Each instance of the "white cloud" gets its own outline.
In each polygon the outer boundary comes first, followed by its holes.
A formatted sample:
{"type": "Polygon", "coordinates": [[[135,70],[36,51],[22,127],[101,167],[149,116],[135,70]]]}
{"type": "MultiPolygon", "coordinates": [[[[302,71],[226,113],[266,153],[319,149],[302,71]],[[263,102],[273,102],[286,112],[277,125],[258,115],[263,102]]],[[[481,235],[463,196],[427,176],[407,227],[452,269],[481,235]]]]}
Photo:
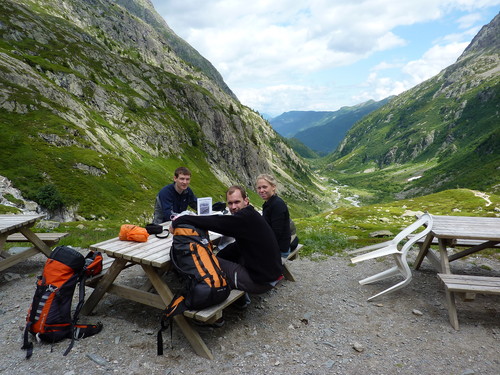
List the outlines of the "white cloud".
{"type": "Polygon", "coordinates": [[[457,25],[458,24],[460,29],[468,29],[474,26],[477,22],[481,20],[481,14],[476,12],[477,13],[471,13],[459,18],[457,21],[457,25]]]}
{"type": "Polygon", "coordinates": [[[414,85],[427,79],[439,73],[444,68],[454,63],[467,46],[470,43],[466,42],[467,43],[452,43],[444,46],[438,45],[434,46],[425,53],[420,59],[409,62],[406,66],[402,68],[402,71],[410,76],[414,85]]]}
{"type": "MultiPolygon", "coordinates": [[[[262,112],[277,112],[325,105],[324,110],[333,110],[343,105],[354,105],[356,98],[393,93],[430,77],[454,61],[479,29],[478,22],[481,8],[500,4],[500,0],[353,0],[348,2],[344,0],[258,0],[252,1],[224,0],[152,0],[156,8],[175,32],[190,43],[218,69],[227,83],[243,103],[262,112]],[[381,61],[383,55],[409,45],[408,40],[399,33],[397,28],[427,22],[431,28],[433,22],[457,10],[470,12],[456,17],[454,30],[449,30],[437,40],[429,40],[428,51],[419,58],[410,62],[381,61]],[[336,69],[372,59],[377,56],[379,60],[372,63],[373,71],[380,70],[387,64],[387,72],[400,66],[399,78],[377,76],[368,81],[361,91],[362,78],[357,71],[343,96],[338,94],[338,87],[329,87],[336,69]],[[322,81],[319,77],[325,73],[329,76],[322,81]]],[[[368,66],[364,75],[370,74],[368,66]]]]}

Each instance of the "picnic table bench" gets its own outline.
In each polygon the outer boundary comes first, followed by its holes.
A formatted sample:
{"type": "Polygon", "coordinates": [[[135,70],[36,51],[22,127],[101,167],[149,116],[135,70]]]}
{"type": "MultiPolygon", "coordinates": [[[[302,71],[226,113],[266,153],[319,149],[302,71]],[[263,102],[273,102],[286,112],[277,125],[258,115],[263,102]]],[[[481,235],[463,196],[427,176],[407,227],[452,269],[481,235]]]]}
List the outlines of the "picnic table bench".
{"type": "Polygon", "coordinates": [[[40,238],[41,233],[34,233],[31,229],[37,221],[42,219],[45,215],[16,215],[9,214],[5,215],[0,215],[0,272],[30,257],[42,253],[49,258],[51,251],[50,246],[40,238]],[[31,247],[23,248],[22,251],[12,254],[4,247],[6,242],[11,242],[12,238],[21,240],[15,242],[26,242],[31,243],[31,247]]]}
{"type": "MultiPolygon", "coordinates": [[[[189,318],[194,319],[201,322],[210,324],[222,317],[223,310],[235,301],[244,295],[243,291],[233,289],[227,299],[221,303],[202,310],[188,310],[184,312],[184,315],[189,318]]],[[[88,287],[95,288],[98,282],[107,271],[112,264],[114,259],[103,253],[103,269],[101,273],[86,280],[86,284],[88,287]]],[[[297,258],[299,251],[304,245],[300,244],[284,259],[284,267],[283,274],[285,278],[290,281],[296,281],[287,264],[287,262],[297,258]]],[[[125,294],[126,290],[121,291],[119,286],[114,285],[107,291],[114,294],[125,294]]],[[[151,289],[151,284],[147,283],[141,289],[151,289]]],[[[165,308],[159,300],[159,308],[165,308]]],[[[132,266],[134,264],[130,263],[125,268],[132,266]]]]}
{"type": "MultiPolygon", "coordinates": [[[[161,276],[171,268],[170,253],[170,248],[172,244],[172,235],[168,238],[158,238],[151,234],[147,242],[141,243],[120,240],[115,238],[90,246],[90,250],[99,251],[105,255],[103,262],[103,272],[94,278],[87,280],[86,285],[94,289],[82,308],[81,313],[85,315],[90,314],[107,292],[123,298],[137,302],[163,310],[170,302],[174,295],[170,288],[169,282],[161,276]],[[146,274],[148,280],[141,287],[132,287],[115,281],[122,271],[133,266],[140,266],[146,274]]],[[[212,353],[198,333],[185,319],[188,318],[207,323],[212,323],[222,317],[222,311],[245,293],[239,290],[232,290],[228,298],[220,304],[198,311],[187,311],[182,315],[175,316],[174,320],[180,328],[186,338],[190,343],[197,354],[208,359],[213,359],[212,353]]],[[[297,257],[300,246],[287,257],[292,260],[297,257]]],[[[210,232],[211,239],[215,239],[221,235],[210,232]]],[[[287,277],[294,279],[288,268],[284,267],[287,271],[287,277]]]]}
{"type": "Polygon", "coordinates": [[[292,251],[290,253],[287,257],[283,259],[283,275],[286,280],[292,281],[296,281],[288,266],[288,262],[293,260],[297,258],[299,254],[299,250],[304,246],[302,244],[298,244],[296,248],[292,251]]]}
{"type": "Polygon", "coordinates": [[[449,263],[466,256],[488,248],[498,248],[500,244],[500,217],[478,217],[433,215],[433,222],[432,229],[424,239],[422,243],[414,265],[415,269],[419,269],[422,262],[426,257],[437,268],[439,277],[445,285],[445,292],[450,322],[454,328],[459,329],[455,301],[455,293],[477,293],[498,294],[500,290],[499,278],[486,276],[476,276],[452,274],[449,263]],[[440,253],[436,254],[429,248],[432,244],[437,242],[440,253]],[[467,247],[456,252],[450,252],[454,247],[467,247]]]}
{"type": "Polygon", "coordinates": [[[438,276],[445,286],[447,298],[447,303],[450,323],[457,331],[459,327],[455,297],[455,293],[472,293],[474,294],[479,293],[500,295],[500,277],[451,274],[445,274],[439,273],[438,276]]]}
{"type": "MultiPolygon", "coordinates": [[[[122,241],[116,238],[101,242],[90,247],[93,251],[99,251],[103,253],[103,271],[98,275],[86,281],[86,285],[95,289],[82,308],[82,314],[90,314],[106,292],[111,294],[163,310],[168,304],[173,296],[168,284],[162,279],[161,275],[170,269],[171,265],[169,254],[172,238],[161,239],[151,235],[146,243],[138,243],[122,241]],[[145,284],[138,288],[116,283],[115,279],[124,269],[140,264],[148,278],[145,284]]],[[[213,359],[213,355],[199,335],[184,319],[188,318],[210,324],[221,318],[223,310],[245,294],[240,290],[232,290],[228,298],[221,303],[202,310],[189,310],[184,312],[183,316],[177,316],[173,318],[179,326],[197,354],[209,359],[213,359]]],[[[302,245],[298,245],[296,249],[290,253],[285,261],[284,270],[284,276],[289,280],[295,280],[285,262],[296,258],[302,245]]],[[[211,232],[211,238],[215,239],[219,236],[211,232]]]]}
{"type": "MultiPolygon", "coordinates": [[[[37,232],[36,234],[39,239],[43,241],[46,245],[51,247],[55,245],[63,238],[69,235],[69,233],[58,233],[54,232],[46,233],[41,233],[37,232]]],[[[31,242],[20,232],[11,234],[7,237],[6,242],[31,242]]]]}

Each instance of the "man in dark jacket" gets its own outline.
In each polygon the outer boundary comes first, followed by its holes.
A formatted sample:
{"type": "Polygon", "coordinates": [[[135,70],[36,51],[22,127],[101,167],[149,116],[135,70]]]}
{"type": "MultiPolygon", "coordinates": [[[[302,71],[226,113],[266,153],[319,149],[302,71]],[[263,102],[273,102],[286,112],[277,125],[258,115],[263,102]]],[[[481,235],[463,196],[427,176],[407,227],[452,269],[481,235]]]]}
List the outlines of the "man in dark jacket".
{"type": "Polygon", "coordinates": [[[194,209],[197,209],[197,198],[189,186],[191,178],[191,171],[185,167],[178,167],[174,173],[174,182],[162,188],[156,197],[153,223],[158,224],[171,220],[172,213],[180,213],[188,208],[188,206],[194,209]]]}
{"type": "Polygon", "coordinates": [[[242,290],[254,294],[264,293],[272,288],[282,275],[282,264],[279,246],[272,230],[262,216],[249,204],[249,200],[244,189],[238,186],[231,186],[226,193],[228,207],[232,215],[192,216],[188,215],[179,217],[171,223],[174,228],[180,224],[189,224],[207,230],[213,231],[234,238],[235,242],[227,246],[217,254],[222,269],[228,277],[231,288],[242,290]]]}

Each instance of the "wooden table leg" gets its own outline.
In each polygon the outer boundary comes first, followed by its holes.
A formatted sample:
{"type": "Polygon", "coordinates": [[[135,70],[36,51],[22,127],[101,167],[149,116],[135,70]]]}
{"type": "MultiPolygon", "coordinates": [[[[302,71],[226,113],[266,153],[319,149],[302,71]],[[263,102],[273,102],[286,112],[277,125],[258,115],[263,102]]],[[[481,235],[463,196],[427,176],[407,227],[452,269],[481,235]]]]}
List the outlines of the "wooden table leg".
{"type": "MultiPolygon", "coordinates": [[[[459,330],[459,325],[458,320],[454,293],[449,291],[449,289],[445,286],[446,303],[447,303],[449,318],[451,324],[455,330],[459,330]]],[[[448,255],[447,248],[450,243],[450,240],[442,238],[439,238],[438,241],[439,245],[440,259],[441,268],[440,273],[451,274],[448,255]]]]}
{"type": "Polygon", "coordinates": [[[448,240],[443,238],[439,238],[438,240],[440,256],[440,260],[441,270],[438,271],[441,273],[449,274],[451,273],[449,263],[447,248],[449,242],[448,240]]]}
{"type": "Polygon", "coordinates": [[[128,261],[124,259],[120,259],[116,258],[113,262],[104,276],[100,279],[91,295],[89,297],[82,308],[81,314],[86,315],[90,314],[95,307],[113,283],[116,278],[125,267],[128,261]]]}
{"type": "Polygon", "coordinates": [[[37,235],[28,228],[26,227],[22,227],[24,228],[20,228],[20,231],[37,249],[48,257],[50,256],[51,252],[51,251],[50,247],[45,244],[37,235]]]}
{"type": "MultiPolygon", "coordinates": [[[[176,315],[174,320],[190,343],[196,353],[202,357],[209,359],[214,359],[213,355],[199,334],[189,323],[183,315],[176,315]]],[[[169,305],[173,297],[173,293],[165,282],[161,278],[155,270],[155,268],[149,265],[141,265],[153,285],[165,304],[165,307],[169,305]]]]}
{"type": "Polygon", "coordinates": [[[432,233],[429,233],[426,237],[423,243],[420,248],[420,250],[416,258],[414,267],[417,271],[419,269],[423,260],[428,253],[431,244],[434,237],[432,233]]]}
{"type": "Polygon", "coordinates": [[[0,234],[0,257],[5,258],[9,256],[9,255],[5,250],[5,254],[4,252],[4,248],[7,238],[8,235],[5,232],[4,234],[0,234]]]}
{"type": "Polygon", "coordinates": [[[473,246],[469,248],[458,253],[453,254],[449,256],[449,261],[453,261],[461,258],[487,248],[492,248],[497,244],[500,242],[500,241],[486,241],[478,245],[474,246],[473,246]]]}
{"type": "MultiPolygon", "coordinates": [[[[154,288],[151,282],[148,277],[148,279],[146,281],[139,289],[145,291],[150,291],[154,288]]],[[[171,267],[170,266],[164,269],[156,269],[157,274],[162,278],[169,271],[171,267]]]]}
{"type": "Polygon", "coordinates": [[[450,292],[447,286],[445,286],[445,292],[449,318],[450,323],[455,330],[459,330],[459,325],[457,312],[454,292],[450,292]]]}
{"type": "Polygon", "coordinates": [[[32,247],[14,255],[7,254],[5,258],[0,260],[0,271],[2,271],[14,265],[35,255],[39,254],[39,250],[34,247],[32,247]]]}
{"type": "Polygon", "coordinates": [[[6,242],[8,236],[5,232],[5,234],[0,234],[0,250],[3,250],[4,248],[4,246],[6,242]]]}

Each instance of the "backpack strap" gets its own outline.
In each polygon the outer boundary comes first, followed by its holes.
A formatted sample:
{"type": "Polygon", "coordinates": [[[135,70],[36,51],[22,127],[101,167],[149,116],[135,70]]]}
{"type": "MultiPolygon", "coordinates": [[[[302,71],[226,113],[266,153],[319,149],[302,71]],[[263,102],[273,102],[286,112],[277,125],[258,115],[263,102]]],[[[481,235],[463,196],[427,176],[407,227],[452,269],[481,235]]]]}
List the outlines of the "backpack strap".
{"type": "Polygon", "coordinates": [[[20,349],[27,350],[26,355],[26,359],[28,359],[32,356],[33,350],[33,343],[29,341],[29,332],[32,325],[34,321],[41,302],[42,297],[45,292],[47,285],[45,285],[45,281],[40,275],[39,279],[40,281],[40,285],[37,285],[32,305],[30,309],[30,313],[28,317],[23,336],[23,345],[20,349]]]}
{"type": "Polygon", "coordinates": [[[75,327],[77,323],[80,311],[83,306],[85,297],[85,280],[86,278],[85,269],[83,269],[80,274],[78,279],[79,285],[79,300],[74,312],[71,325],[71,341],[68,347],[62,356],[66,356],[71,350],[74,345],[75,337],[75,327]]]}
{"type": "Polygon", "coordinates": [[[162,332],[166,330],[170,326],[171,342],[172,348],[172,320],[174,316],[181,314],[187,309],[185,305],[185,297],[181,295],[175,295],[169,305],[164,311],[161,318],[160,323],[161,326],[157,334],[157,355],[163,355],[163,337],[162,332]]]}
{"type": "Polygon", "coordinates": [[[31,327],[32,323],[30,320],[26,325],[24,332],[23,339],[23,345],[20,349],[27,350],[26,355],[26,359],[28,359],[32,356],[33,350],[33,343],[29,341],[29,328],[31,327]]]}

